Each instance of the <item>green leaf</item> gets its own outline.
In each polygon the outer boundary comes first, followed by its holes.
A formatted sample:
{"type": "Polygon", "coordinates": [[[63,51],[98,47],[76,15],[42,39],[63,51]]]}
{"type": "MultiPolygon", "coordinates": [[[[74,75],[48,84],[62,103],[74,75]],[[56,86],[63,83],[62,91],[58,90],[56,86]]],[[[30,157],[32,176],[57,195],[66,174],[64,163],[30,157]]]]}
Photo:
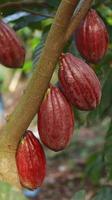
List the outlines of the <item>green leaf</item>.
{"type": "Polygon", "coordinates": [[[110,123],[110,126],[106,136],[106,139],[104,147],[104,156],[106,171],[109,179],[112,179],[112,120],[110,123]]]}
{"type": "Polygon", "coordinates": [[[104,166],[103,155],[101,152],[96,152],[98,153],[95,153],[89,157],[88,161],[87,162],[86,169],[85,173],[86,171],[86,176],[90,178],[93,183],[96,184],[98,183],[102,175],[101,173],[104,166]]]}
{"type": "Polygon", "coordinates": [[[112,116],[112,108],[111,104],[112,100],[112,83],[111,85],[112,77],[112,70],[111,68],[106,65],[108,64],[104,65],[102,71],[103,71],[102,74],[104,74],[102,78],[102,96],[100,104],[96,109],[90,112],[89,113],[87,117],[88,124],[92,124],[96,122],[100,119],[106,118],[104,117],[107,116],[112,116]]]}
{"type": "Polygon", "coordinates": [[[18,190],[14,188],[13,188],[8,184],[1,182],[0,183],[0,200],[16,200],[14,199],[19,200],[27,200],[22,193],[18,190]]]}
{"type": "Polygon", "coordinates": [[[101,189],[97,192],[96,196],[91,200],[112,200],[112,188],[107,187],[105,187],[101,189]]]}
{"type": "Polygon", "coordinates": [[[43,49],[45,42],[46,41],[42,39],[41,41],[36,47],[33,53],[32,60],[33,58],[33,65],[35,68],[35,66],[38,61],[40,57],[40,55],[43,49]]]}
{"type": "Polygon", "coordinates": [[[62,0],[51,0],[47,1],[48,4],[53,7],[57,8],[59,5],[61,1],[62,0]]]}
{"type": "Polygon", "coordinates": [[[25,17],[21,18],[21,21],[17,23],[16,21],[16,23],[14,27],[13,27],[15,31],[16,29],[16,31],[30,25],[31,24],[33,24],[34,22],[34,24],[43,20],[47,18],[44,16],[34,16],[29,14],[28,16],[23,16],[25,17]]]}
{"type": "Polygon", "coordinates": [[[35,67],[35,66],[38,61],[40,57],[40,55],[43,49],[45,42],[48,32],[48,31],[44,33],[43,33],[40,43],[35,47],[32,58],[33,62],[33,67],[35,67]]]}
{"type": "Polygon", "coordinates": [[[70,200],[85,200],[86,193],[85,190],[81,190],[77,192],[76,193],[72,199],[70,200]]]}

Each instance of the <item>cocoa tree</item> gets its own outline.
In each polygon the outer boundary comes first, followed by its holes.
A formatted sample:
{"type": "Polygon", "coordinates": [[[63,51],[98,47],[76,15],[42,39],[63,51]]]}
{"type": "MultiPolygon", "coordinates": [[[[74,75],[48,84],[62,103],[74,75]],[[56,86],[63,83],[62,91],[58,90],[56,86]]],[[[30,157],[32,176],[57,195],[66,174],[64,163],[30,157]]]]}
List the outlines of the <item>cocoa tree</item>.
{"type": "MultiPolygon", "coordinates": [[[[81,1],[83,2],[79,7],[74,17],[73,15],[76,5],[79,2],[75,0],[70,1],[62,0],[58,9],[55,17],[54,22],[49,33],[42,53],[36,68],[23,95],[20,100],[17,106],[7,120],[7,124],[4,128],[1,133],[0,149],[0,176],[1,180],[6,181],[10,183],[15,185],[19,185],[18,175],[17,174],[15,162],[15,154],[18,143],[22,135],[29,125],[35,115],[38,111],[39,106],[48,87],[49,82],[52,76],[56,63],[65,44],[75,30],[79,24],[81,20],[85,15],[91,5],[92,0],[81,1]],[[18,118],[18,123],[17,121],[18,118]]],[[[13,6],[20,9],[26,5],[27,7],[27,3],[22,5],[18,3],[11,3],[7,4],[1,5],[1,9],[5,9],[5,6],[13,6]]]]}
{"type": "MultiPolygon", "coordinates": [[[[97,80],[96,88],[92,87],[94,80],[90,79],[91,91],[89,86],[87,92],[93,98],[95,103],[93,107],[100,103],[100,104],[96,109],[90,112],[81,112],[76,109],[77,106],[75,100],[76,96],[72,97],[68,90],[65,94],[66,98],[68,96],[75,104],[75,119],[78,126],[82,125],[87,127],[102,123],[106,121],[109,128],[101,146],[101,148],[92,153],[89,157],[86,164],[85,174],[86,178],[89,178],[94,185],[102,186],[102,177],[107,180],[112,178],[111,173],[112,169],[111,152],[111,134],[112,130],[111,119],[111,109],[112,91],[111,82],[112,78],[111,61],[112,54],[111,47],[111,37],[112,33],[111,26],[111,1],[101,1],[83,0],[79,1],[75,0],[70,0],[54,1],[42,1],[39,4],[37,1],[23,2],[20,1],[16,2],[8,2],[3,0],[0,4],[0,8],[1,14],[4,19],[9,20],[6,16],[10,16],[15,23],[13,27],[16,31],[28,26],[34,30],[39,20],[48,19],[52,21],[47,27],[48,31],[50,29],[49,34],[47,30],[42,36],[41,42],[35,49],[33,56],[33,67],[35,68],[27,86],[23,93],[23,94],[13,112],[10,116],[7,116],[7,123],[1,132],[0,149],[0,179],[21,188],[15,162],[15,155],[17,147],[21,137],[38,111],[43,99],[45,93],[47,89],[60,55],[62,51],[66,52],[66,49],[72,51],[76,57],[76,55],[84,57],[89,62],[95,63],[94,65],[89,63],[99,77],[102,89],[102,97],[100,102],[100,93],[98,92],[100,87],[97,80]],[[83,22],[84,17],[91,5],[96,9],[103,19],[106,25],[108,24],[108,30],[110,37],[110,44],[106,55],[102,60],[101,58],[105,53],[107,49],[108,39],[108,34],[105,30],[105,26],[102,20],[97,14],[95,10],[90,10],[85,20],[83,22]],[[99,34],[94,38],[94,30],[92,27],[99,23],[99,34]],[[77,37],[76,44],[78,51],[79,49],[80,54],[78,54],[77,50],[71,49],[74,45],[74,38],[77,37]],[[18,15],[17,11],[25,11],[19,13],[23,15],[22,20],[19,20],[18,15]],[[92,38],[96,39],[95,43],[92,43],[92,38]],[[92,94],[94,89],[96,96],[92,94]],[[32,26],[32,21],[36,22],[32,26]],[[86,26],[89,24],[90,29],[86,26]],[[43,9],[47,8],[47,12],[43,9]],[[91,23],[91,15],[93,19],[91,23]],[[77,26],[79,28],[76,33],[77,26]],[[101,59],[100,63],[97,61],[101,59]],[[16,12],[17,15],[13,16],[16,12]],[[99,51],[98,45],[101,51],[99,51]],[[50,28],[51,23],[52,27],[50,28]]],[[[111,198],[111,189],[107,187],[98,192],[95,197],[95,200],[100,198],[102,199],[111,198]]],[[[84,97],[78,106],[89,111],[88,106],[90,103],[87,96],[81,96],[84,97]]],[[[75,195],[74,199],[85,199],[85,191],[81,191],[75,195]]],[[[89,73],[85,70],[82,74],[82,78],[79,79],[80,85],[79,89],[82,90],[82,95],[86,82],[82,85],[83,73],[89,73]]],[[[63,54],[62,65],[71,57],[69,54],[63,54]]],[[[60,77],[61,84],[65,87],[63,78],[65,74],[60,77]]],[[[107,186],[112,185],[108,182],[103,184],[107,186]]],[[[75,62],[73,57],[72,61],[75,62]]],[[[42,137],[41,140],[45,141],[42,137]]],[[[96,141],[98,139],[97,135],[96,141]]]]}

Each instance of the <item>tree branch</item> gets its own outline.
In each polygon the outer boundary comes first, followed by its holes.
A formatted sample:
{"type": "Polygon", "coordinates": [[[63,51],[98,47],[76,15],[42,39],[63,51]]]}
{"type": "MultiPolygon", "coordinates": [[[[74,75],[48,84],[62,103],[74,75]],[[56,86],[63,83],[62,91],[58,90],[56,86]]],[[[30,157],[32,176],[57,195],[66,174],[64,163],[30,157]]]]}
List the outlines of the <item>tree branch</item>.
{"type": "Polygon", "coordinates": [[[93,1],[94,0],[88,0],[84,1],[86,0],[81,0],[81,1],[78,6],[75,12],[73,17],[72,18],[65,37],[65,42],[69,40],[72,35],[75,31],[78,26],[83,18],[84,18],[87,12],[91,6],[91,5],[93,1]]]}
{"type": "MultiPolygon", "coordinates": [[[[21,136],[27,128],[37,112],[42,101],[45,93],[48,87],[49,82],[51,78],[57,62],[58,58],[60,55],[64,47],[65,43],[65,33],[66,33],[77,2],[77,0],[62,0],[58,9],[54,22],[52,26],[45,44],[45,46],[42,53],[39,61],[31,79],[24,93],[19,102],[19,103],[12,113],[8,122],[1,134],[2,136],[0,139],[0,179],[8,182],[15,185],[19,186],[19,182],[17,172],[15,161],[15,152],[17,147],[18,141],[19,141],[21,136]]],[[[76,21],[83,18],[84,14],[87,10],[80,9],[80,15],[77,15],[75,18],[76,21]]],[[[78,25],[76,22],[74,25],[74,31],[77,27],[78,25]]],[[[86,8],[86,4],[87,0],[85,0],[85,6],[86,8]]]]}
{"type": "Polygon", "coordinates": [[[52,76],[55,66],[64,46],[65,42],[64,41],[65,34],[69,25],[71,17],[73,14],[74,10],[77,0],[62,0],[62,1],[57,12],[54,22],[50,31],[47,39],[41,56],[36,68],[30,81],[20,101],[15,109],[11,115],[9,120],[4,130],[4,134],[2,136],[0,143],[7,137],[7,142],[3,143],[3,146],[8,146],[10,143],[14,145],[15,143],[15,149],[21,136],[29,125],[32,120],[37,112],[39,108],[40,103],[41,103],[46,90],[47,90],[49,82],[52,76]],[[7,134],[7,130],[12,133],[11,134],[7,134]],[[16,124],[15,128],[14,124],[16,124]]]}
{"type": "Polygon", "coordinates": [[[42,16],[48,18],[54,18],[54,16],[52,15],[45,14],[31,10],[25,8],[21,8],[23,9],[21,10],[32,14],[33,15],[42,16]]]}
{"type": "Polygon", "coordinates": [[[74,11],[77,0],[62,0],[61,2],[58,10],[53,24],[50,31],[44,47],[43,52],[31,79],[23,95],[13,113],[12,113],[8,122],[1,134],[2,136],[0,140],[0,179],[8,182],[15,185],[19,186],[18,176],[17,174],[15,160],[15,152],[17,147],[18,141],[19,141],[21,136],[27,128],[37,112],[44,96],[46,90],[47,90],[49,82],[51,78],[57,62],[59,56],[64,46],[64,37],[74,11]]]}
{"type": "Polygon", "coordinates": [[[0,11],[8,10],[13,9],[17,11],[17,10],[21,10],[23,8],[28,8],[41,7],[45,7],[43,8],[49,7],[49,4],[45,3],[39,3],[35,1],[32,1],[28,2],[12,2],[4,3],[0,4],[0,11]]]}

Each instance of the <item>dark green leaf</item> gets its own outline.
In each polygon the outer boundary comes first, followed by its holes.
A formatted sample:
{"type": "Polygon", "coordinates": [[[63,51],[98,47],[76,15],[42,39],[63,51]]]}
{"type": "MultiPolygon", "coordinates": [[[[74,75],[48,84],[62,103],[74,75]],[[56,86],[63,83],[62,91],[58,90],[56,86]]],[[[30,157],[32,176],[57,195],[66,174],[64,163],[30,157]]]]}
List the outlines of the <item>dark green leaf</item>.
{"type": "Polygon", "coordinates": [[[112,122],[111,120],[110,126],[105,139],[104,153],[105,165],[107,174],[109,179],[112,179],[112,122]]]}
{"type": "Polygon", "coordinates": [[[103,188],[99,190],[94,198],[91,199],[93,200],[112,200],[112,188],[106,187],[103,188]]]}
{"type": "Polygon", "coordinates": [[[73,196],[71,200],[85,200],[86,193],[85,190],[83,190],[76,192],[76,194],[74,196],[74,198],[73,196]]]}
{"type": "Polygon", "coordinates": [[[102,175],[102,171],[104,166],[103,155],[102,153],[98,152],[96,153],[95,153],[89,157],[89,158],[86,165],[86,172],[85,170],[86,174],[86,177],[89,177],[93,183],[97,184],[99,181],[102,175]]]}

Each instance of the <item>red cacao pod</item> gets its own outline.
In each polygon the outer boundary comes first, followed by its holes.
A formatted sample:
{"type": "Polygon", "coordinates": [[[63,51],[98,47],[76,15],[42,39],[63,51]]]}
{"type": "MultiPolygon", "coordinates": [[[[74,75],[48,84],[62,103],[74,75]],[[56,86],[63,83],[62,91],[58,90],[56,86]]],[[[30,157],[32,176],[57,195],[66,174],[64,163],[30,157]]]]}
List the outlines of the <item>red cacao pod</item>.
{"type": "Polygon", "coordinates": [[[88,61],[92,63],[96,63],[102,59],[106,52],[108,47],[109,38],[107,30],[105,25],[103,21],[99,16],[95,10],[91,9],[90,9],[87,15],[80,25],[76,32],[75,36],[77,49],[78,49],[81,55],[88,61]]]}
{"type": "Polygon", "coordinates": [[[57,151],[63,150],[69,143],[73,133],[74,125],[74,118],[71,107],[66,99],[60,90],[56,87],[50,86],[50,88],[41,105],[40,108],[38,115],[38,128],[40,137],[42,141],[46,146],[52,150],[57,151]]]}
{"type": "Polygon", "coordinates": [[[90,110],[96,108],[96,106],[100,103],[101,95],[101,88],[100,83],[95,73],[91,67],[85,63],[85,62],[69,53],[65,54],[61,54],[63,55],[60,57],[60,66],[59,73],[60,87],[67,98],[69,102],[76,106],[78,108],[82,110],[90,110]]]}
{"type": "Polygon", "coordinates": [[[14,30],[1,20],[0,21],[0,63],[5,66],[11,68],[15,68],[22,67],[23,63],[24,65],[25,54],[25,50],[23,46],[22,41],[19,39],[14,30]]]}
{"type": "Polygon", "coordinates": [[[42,147],[38,139],[34,136],[32,132],[28,130],[29,131],[26,131],[18,146],[16,156],[16,161],[20,182],[21,183],[23,187],[28,188],[32,190],[40,186],[41,186],[42,183],[45,176],[46,170],[46,161],[44,152],[42,147]]]}

